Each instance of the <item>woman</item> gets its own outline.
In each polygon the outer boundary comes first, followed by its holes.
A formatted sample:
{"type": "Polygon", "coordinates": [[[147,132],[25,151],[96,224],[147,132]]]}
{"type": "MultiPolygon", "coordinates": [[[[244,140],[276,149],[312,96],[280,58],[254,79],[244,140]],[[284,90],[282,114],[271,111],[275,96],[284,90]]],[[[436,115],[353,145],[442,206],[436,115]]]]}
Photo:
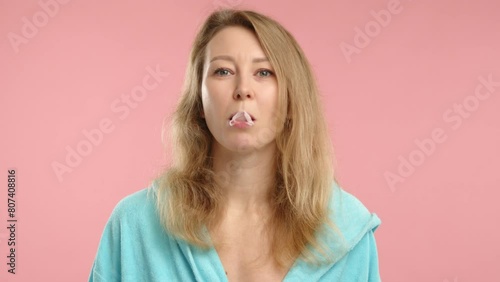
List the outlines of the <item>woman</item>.
{"type": "Polygon", "coordinates": [[[381,222],[376,214],[371,213],[353,196],[341,189],[333,176],[329,139],[317,89],[308,61],[293,36],[274,20],[253,11],[221,10],[210,15],[197,35],[191,53],[182,97],[177,107],[172,124],[175,150],[173,164],[147,188],[126,197],[117,204],[104,230],[89,281],[379,281],[377,250],[373,233],[381,222]]]}

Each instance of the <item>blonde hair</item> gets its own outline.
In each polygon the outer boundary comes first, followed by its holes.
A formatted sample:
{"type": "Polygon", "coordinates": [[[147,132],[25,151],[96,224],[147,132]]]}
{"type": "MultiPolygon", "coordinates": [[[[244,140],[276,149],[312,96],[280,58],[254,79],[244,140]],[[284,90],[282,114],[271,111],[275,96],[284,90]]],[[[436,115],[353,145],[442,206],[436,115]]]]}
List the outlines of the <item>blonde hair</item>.
{"type": "Polygon", "coordinates": [[[322,254],[325,264],[333,259],[318,238],[326,223],[337,233],[336,225],[330,220],[328,207],[334,179],[332,160],[332,150],[316,84],[309,63],[294,37],[273,19],[253,11],[224,9],[212,13],[205,22],[195,38],[189,59],[182,96],[173,115],[172,124],[173,146],[175,150],[171,166],[165,169],[158,178],[157,205],[161,222],[169,233],[180,239],[204,249],[211,248],[211,242],[205,226],[217,221],[221,207],[222,196],[216,180],[217,176],[212,167],[211,149],[213,137],[200,114],[202,110],[201,87],[206,46],[215,34],[227,26],[238,26],[246,28],[255,34],[275,71],[279,90],[278,115],[276,119],[276,184],[271,196],[272,212],[270,223],[271,254],[277,264],[283,266],[293,262],[300,254],[305,261],[318,265],[322,261],[314,249],[322,254]]]}

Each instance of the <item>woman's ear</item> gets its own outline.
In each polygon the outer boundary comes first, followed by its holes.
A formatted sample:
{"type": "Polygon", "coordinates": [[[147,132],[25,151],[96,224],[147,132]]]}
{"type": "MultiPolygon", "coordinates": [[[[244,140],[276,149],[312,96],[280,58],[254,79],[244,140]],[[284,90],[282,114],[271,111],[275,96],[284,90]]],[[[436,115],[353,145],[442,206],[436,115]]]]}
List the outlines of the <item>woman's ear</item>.
{"type": "Polygon", "coordinates": [[[204,111],[202,110],[201,109],[200,117],[204,119],[205,117],[204,111]]]}

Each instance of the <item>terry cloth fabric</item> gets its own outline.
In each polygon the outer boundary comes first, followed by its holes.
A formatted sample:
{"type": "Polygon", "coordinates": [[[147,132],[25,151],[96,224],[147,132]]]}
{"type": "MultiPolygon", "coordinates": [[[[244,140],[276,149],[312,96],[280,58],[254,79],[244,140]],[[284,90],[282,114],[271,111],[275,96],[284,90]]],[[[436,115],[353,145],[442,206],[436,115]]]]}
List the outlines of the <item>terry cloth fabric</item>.
{"type": "MultiPolygon", "coordinates": [[[[157,185],[155,180],[150,186],[127,196],[118,202],[105,226],[91,270],[89,280],[97,282],[128,281],[132,282],[189,281],[206,281],[211,282],[228,281],[221,261],[214,247],[205,252],[197,247],[175,238],[166,232],[160,223],[155,203],[157,185]]],[[[312,266],[298,258],[285,277],[283,282],[324,281],[357,282],[380,281],[378,257],[374,232],[382,222],[375,213],[370,213],[364,205],[354,196],[344,190],[334,181],[333,188],[333,196],[330,202],[330,211],[334,222],[342,233],[344,240],[324,240],[332,252],[338,255],[332,263],[319,267],[312,266]]]]}

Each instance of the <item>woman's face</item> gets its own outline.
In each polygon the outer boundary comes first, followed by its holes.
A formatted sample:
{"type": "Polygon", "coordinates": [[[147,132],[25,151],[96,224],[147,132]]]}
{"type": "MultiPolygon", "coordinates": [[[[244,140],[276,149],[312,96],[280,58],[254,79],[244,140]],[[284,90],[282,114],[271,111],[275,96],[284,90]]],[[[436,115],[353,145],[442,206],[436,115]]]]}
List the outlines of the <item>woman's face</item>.
{"type": "Polygon", "coordinates": [[[250,31],[241,27],[226,27],[217,33],[207,45],[201,90],[202,94],[203,111],[202,115],[205,119],[209,129],[215,139],[215,146],[222,146],[228,150],[242,152],[254,149],[261,149],[274,144],[275,132],[275,121],[277,116],[278,86],[274,70],[265,55],[256,36],[250,31]],[[252,117],[254,122],[253,126],[242,128],[228,125],[230,119],[237,111],[247,111],[252,117]]]}

